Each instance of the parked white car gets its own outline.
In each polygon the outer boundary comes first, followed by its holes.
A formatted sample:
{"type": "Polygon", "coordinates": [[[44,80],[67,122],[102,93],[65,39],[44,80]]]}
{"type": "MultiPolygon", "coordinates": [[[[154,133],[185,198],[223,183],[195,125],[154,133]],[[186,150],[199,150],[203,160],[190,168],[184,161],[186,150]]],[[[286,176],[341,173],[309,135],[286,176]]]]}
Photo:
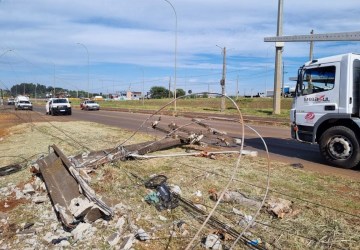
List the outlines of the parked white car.
{"type": "Polygon", "coordinates": [[[69,102],[68,98],[51,98],[47,101],[46,106],[46,114],[53,115],[58,115],[62,114],[67,115],[71,115],[72,113],[70,101],[69,102]]]}

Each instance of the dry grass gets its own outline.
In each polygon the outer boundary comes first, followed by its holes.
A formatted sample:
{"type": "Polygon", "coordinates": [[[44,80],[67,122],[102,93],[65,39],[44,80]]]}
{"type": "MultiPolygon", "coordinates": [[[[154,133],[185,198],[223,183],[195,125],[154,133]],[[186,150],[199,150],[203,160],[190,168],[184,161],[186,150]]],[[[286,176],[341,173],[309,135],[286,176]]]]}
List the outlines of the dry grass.
{"type": "MultiPolygon", "coordinates": [[[[293,207],[298,213],[281,219],[275,218],[263,210],[257,220],[257,224],[245,234],[251,239],[260,239],[268,244],[268,248],[293,249],[327,249],[332,248],[357,249],[360,244],[360,220],[359,216],[360,206],[359,183],[335,176],[326,176],[293,168],[285,164],[275,162],[271,163],[271,191],[268,197],[279,197],[293,201],[293,207]],[[337,209],[357,216],[348,215],[307,202],[302,200],[307,200],[337,209]]],[[[144,197],[149,191],[131,173],[146,179],[155,174],[167,175],[169,184],[178,185],[181,189],[183,197],[206,207],[208,212],[215,203],[208,198],[208,190],[221,190],[233,172],[236,156],[224,155],[214,160],[198,157],[186,157],[129,161],[106,165],[96,170],[92,175],[92,186],[98,194],[131,207],[128,218],[151,235],[152,240],[134,245],[136,249],[174,249],[183,249],[196,232],[200,225],[188,211],[180,207],[173,210],[160,212],[144,202],[144,197]],[[175,223],[180,220],[185,221],[188,234],[176,228],[175,223]],[[202,197],[194,196],[196,191],[201,191],[202,197]],[[160,215],[167,218],[166,222],[160,219],[160,215]]],[[[130,132],[97,124],[84,122],[22,124],[11,128],[0,144],[0,150],[3,156],[0,160],[2,166],[25,158],[34,160],[33,154],[46,153],[49,144],[58,144],[67,155],[73,155],[85,150],[65,135],[71,135],[75,141],[88,146],[93,150],[111,147],[129,136],[130,132]]],[[[232,191],[239,191],[254,199],[262,200],[267,176],[267,164],[264,159],[258,158],[243,157],[240,168],[230,186],[232,191]]],[[[241,232],[243,228],[237,223],[243,218],[232,213],[234,207],[248,215],[253,215],[255,209],[238,204],[221,203],[214,214],[225,223],[241,232]]],[[[11,211],[11,222],[17,224],[25,221],[40,219],[36,212],[30,213],[25,205],[20,205],[11,211]]],[[[92,243],[92,248],[108,249],[105,239],[114,232],[111,227],[101,227],[97,231],[92,243]]],[[[27,169],[12,175],[0,178],[0,188],[12,183],[17,184],[29,180],[31,176],[27,169]]],[[[132,143],[153,139],[149,136],[139,134],[132,139],[132,143]]],[[[164,153],[184,152],[184,149],[170,149],[164,153]]],[[[208,227],[201,235],[206,236],[212,230],[208,227]]],[[[78,248],[87,246],[79,243],[78,248]]],[[[231,241],[224,243],[229,246],[231,241]]]]}

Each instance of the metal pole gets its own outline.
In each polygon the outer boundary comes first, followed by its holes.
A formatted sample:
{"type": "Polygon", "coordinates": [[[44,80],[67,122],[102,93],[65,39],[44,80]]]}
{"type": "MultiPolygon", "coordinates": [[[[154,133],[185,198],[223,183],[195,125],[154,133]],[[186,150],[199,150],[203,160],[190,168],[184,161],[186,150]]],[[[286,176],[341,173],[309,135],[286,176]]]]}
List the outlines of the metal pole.
{"type": "MultiPolygon", "coordinates": [[[[281,102],[280,91],[281,85],[282,57],[282,53],[284,45],[284,43],[282,42],[277,42],[275,45],[276,49],[275,66],[274,87],[273,108],[273,113],[276,114],[280,114],[281,112],[281,102]]],[[[283,22],[282,17],[283,19],[283,0],[279,0],[278,5],[278,10],[277,31],[277,36],[282,36],[282,32],[283,30],[282,26],[283,22]]]]}
{"type": "Polygon", "coordinates": [[[76,43],[79,45],[83,46],[85,49],[87,53],[87,62],[88,66],[87,79],[87,87],[88,91],[86,92],[88,92],[87,96],[89,99],[89,90],[90,92],[89,85],[89,53],[87,47],[82,43],[76,43]]]}
{"type": "Polygon", "coordinates": [[[225,110],[225,88],[226,70],[226,47],[222,48],[220,46],[216,45],[218,47],[222,49],[223,59],[223,60],[222,78],[220,82],[222,90],[221,105],[221,112],[224,112],[225,110]]]}
{"type": "MultiPolygon", "coordinates": [[[[309,60],[312,61],[313,59],[313,53],[314,41],[310,41],[310,45],[309,60]]],[[[310,34],[313,35],[314,34],[314,30],[311,30],[310,34]]]]}
{"type": "Polygon", "coordinates": [[[57,97],[56,96],[55,80],[55,64],[54,62],[54,67],[53,78],[54,92],[53,98],[57,97]]]}
{"type": "Polygon", "coordinates": [[[284,78],[285,70],[284,72],[285,65],[284,67],[284,62],[282,62],[282,97],[285,97],[284,86],[284,78]]]}
{"type": "Polygon", "coordinates": [[[238,95],[239,91],[238,86],[239,79],[239,75],[237,75],[237,79],[236,92],[236,100],[238,100],[238,95]]]}
{"type": "Polygon", "coordinates": [[[174,107],[175,113],[177,109],[176,106],[176,88],[177,70],[177,25],[177,14],[175,9],[171,2],[167,0],[163,0],[165,1],[171,6],[174,12],[175,16],[175,48],[174,65],[174,99],[175,99],[174,103],[174,107]]]}

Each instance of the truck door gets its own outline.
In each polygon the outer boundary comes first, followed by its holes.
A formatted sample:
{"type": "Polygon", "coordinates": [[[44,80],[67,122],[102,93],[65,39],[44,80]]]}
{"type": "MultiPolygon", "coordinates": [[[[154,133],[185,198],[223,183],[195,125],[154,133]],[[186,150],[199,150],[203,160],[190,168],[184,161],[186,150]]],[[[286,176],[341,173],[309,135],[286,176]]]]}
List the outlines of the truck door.
{"type": "Polygon", "coordinates": [[[330,113],[339,113],[339,90],[340,68],[340,63],[327,63],[329,64],[313,65],[305,67],[299,74],[296,97],[294,101],[296,111],[294,114],[295,121],[299,128],[299,139],[311,142],[313,141],[313,128],[315,123],[323,116],[330,113]]]}

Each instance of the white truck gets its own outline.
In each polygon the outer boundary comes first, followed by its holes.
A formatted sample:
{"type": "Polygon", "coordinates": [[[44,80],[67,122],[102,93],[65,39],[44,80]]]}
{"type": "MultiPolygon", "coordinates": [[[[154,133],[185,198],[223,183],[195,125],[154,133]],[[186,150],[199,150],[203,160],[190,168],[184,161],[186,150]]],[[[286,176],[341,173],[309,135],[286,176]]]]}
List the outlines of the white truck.
{"type": "Polygon", "coordinates": [[[15,110],[21,109],[24,110],[32,110],[33,108],[32,104],[27,96],[18,95],[14,100],[15,110]]]}
{"type": "Polygon", "coordinates": [[[318,143],[321,154],[328,163],[345,168],[353,168],[359,165],[360,159],[360,54],[349,53],[310,61],[306,63],[299,70],[295,96],[290,116],[292,124],[291,133],[293,138],[303,142],[318,143]]]}
{"type": "Polygon", "coordinates": [[[50,98],[47,102],[45,107],[47,116],[48,115],[62,115],[60,114],[67,115],[71,115],[72,113],[71,106],[71,102],[67,99],[69,98],[50,98]]]}

